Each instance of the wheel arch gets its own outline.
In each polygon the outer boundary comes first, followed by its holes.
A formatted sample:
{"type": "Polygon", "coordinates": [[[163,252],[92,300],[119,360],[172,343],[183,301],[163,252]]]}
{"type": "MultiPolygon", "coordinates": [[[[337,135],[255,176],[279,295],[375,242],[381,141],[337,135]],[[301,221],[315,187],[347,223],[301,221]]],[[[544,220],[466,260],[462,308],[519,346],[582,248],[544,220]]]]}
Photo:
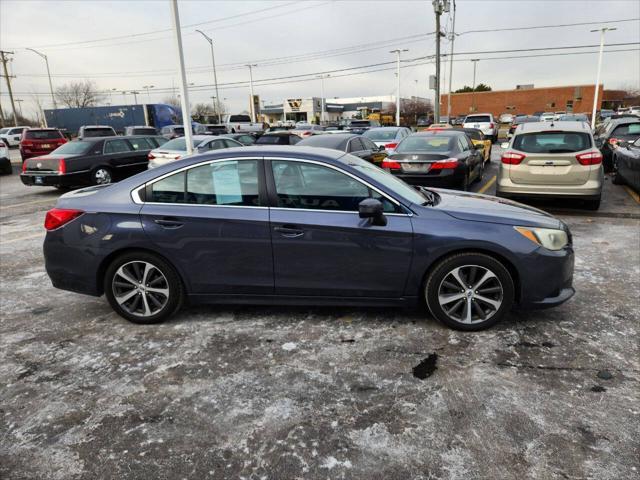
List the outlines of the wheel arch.
{"type": "Polygon", "coordinates": [[[100,295],[104,294],[104,277],[109,266],[114,260],[123,255],[135,252],[140,252],[154,255],[159,257],[170,265],[175,271],[186,293],[188,284],[179,268],[169,259],[154,249],[142,247],[128,247],[116,250],[115,250],[105,257],[101,262],[97,270],[96,277],[96,283],[99,296],[100,295]]]}
{"type": "Polygon", "coordinates": [[[520,275],[515,265],[507,257],[500,253],[493,250],[481,248],[462,248],[455,249],[441,253],[438,257],[434,258],[424,273],[421,280],[419,288],[418,296],[424,300],[424,289],[427,279],[430,274],[441,261],[449,257],[460,254],[483,254],[492,257],[502,263],[511,275],[514,285],[515,303],[520,303],[521,299],[521,284],[520,275]]]}

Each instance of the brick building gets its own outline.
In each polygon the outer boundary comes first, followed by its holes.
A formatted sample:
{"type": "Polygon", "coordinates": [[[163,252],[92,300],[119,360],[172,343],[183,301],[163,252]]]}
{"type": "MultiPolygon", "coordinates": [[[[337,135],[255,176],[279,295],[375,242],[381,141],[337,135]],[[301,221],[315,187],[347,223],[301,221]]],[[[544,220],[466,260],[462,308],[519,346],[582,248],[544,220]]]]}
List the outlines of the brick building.
{"type": "MultiPolygon", "coordinates": [[[[535,88],[531,85],[524,85],[512,90],[482,92],[454,93],[451,97],[451,116],[465,115],[472,112],[491,113],[495,116],[505,113],[531,114],[535,112],[552,111],[565,111],[577,113],[591,112],[593,106],[594,90],[594,85],[535,88]]],[[[441,115],[447,115],[447,93],[441,96],[441,115]]],[[[598,108],[599,110],[603,91],[603,86],[600,84],[598,108]]]]}

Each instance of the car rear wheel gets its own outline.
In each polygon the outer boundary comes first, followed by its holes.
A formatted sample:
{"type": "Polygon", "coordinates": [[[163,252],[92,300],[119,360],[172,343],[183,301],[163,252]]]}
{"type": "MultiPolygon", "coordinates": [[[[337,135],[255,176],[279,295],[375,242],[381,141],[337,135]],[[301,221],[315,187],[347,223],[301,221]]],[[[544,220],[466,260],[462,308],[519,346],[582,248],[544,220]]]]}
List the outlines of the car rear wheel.
{"type": "Polygon", "coordinates": [[[467,171],[464,176],[462,182],[460,186],[460,189],[463,191],[468,191],[469,187],[469,172],[467,171]]]}
{"type": "Polygon", "coordinates": [[[98,167],[93,171],[92,176],[92,183],[95,185],[103,185],[112,183],[113,178],[112,177],[112,173],[110,169],[106,167],[98,167]]]}
{"type": "Polygon", "coordinates": [[[167,262],[156,255],[145,252],[133,252],[117,258],[108,268],[105,274],[105,294],[112,308],[121,316],[134,323],[149,324],[162,322],[177,311],[183,303],[184,294],[182,284],[178,275],[173,267],[167,262]]]}
{"type": "Polygon", "coordinates": [[[595,211],[599,209],[600,208],[601,200],[601,195],[599,196],[593,200],[589,200],[585,201],[585,207],[589,210],[595,211]]]}
{"type": "Polygon", "coordinates": [[[437,264],[427,277],[424,290],[427,306],[435,318],[454,329],[472,331],[486,329],[500,321],[512,307],[514,300],[514,283],[510,273],[501,262],[488,255],[479,253],[460,253],[446,258],[437,264]]]}
{"type": "Polygon", "coordinates": [[[618,185],[623,185],[624,183],[624,179],[619,175],[617,165],[616,159],[614,157],[613,162],[613,169],[611,175],[611,179],[613,184],[618,185]]]}

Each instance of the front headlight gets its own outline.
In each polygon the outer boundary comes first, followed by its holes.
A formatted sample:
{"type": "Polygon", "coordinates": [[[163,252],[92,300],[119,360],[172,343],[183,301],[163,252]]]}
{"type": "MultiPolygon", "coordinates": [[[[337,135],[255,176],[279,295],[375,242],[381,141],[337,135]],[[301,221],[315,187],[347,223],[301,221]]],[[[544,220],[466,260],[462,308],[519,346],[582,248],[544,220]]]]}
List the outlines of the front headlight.
{"type": "Polygon", "coordinates": [[[517,226],[513,228],[519,233],[533,242],[549,250],[557,251],[565,247],[568,243],[568,238],[567,233],[563,230],[542,228],[526,227],[521,227],[517,226]]]}

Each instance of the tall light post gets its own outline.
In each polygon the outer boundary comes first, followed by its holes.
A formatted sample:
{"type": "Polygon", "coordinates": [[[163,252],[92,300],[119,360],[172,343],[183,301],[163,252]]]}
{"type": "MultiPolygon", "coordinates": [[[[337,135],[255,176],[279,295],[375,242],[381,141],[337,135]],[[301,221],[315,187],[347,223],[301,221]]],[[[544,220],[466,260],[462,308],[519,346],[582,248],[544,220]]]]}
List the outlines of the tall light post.
{"type": "Polygon", "coordinates": [[[50,90],[53,106],[54,109],[57,109],[57,105],[56,103],[52,85],[52,81],[49,67],[47,55],[46,55],[31,48],[25,48],[35,53],[45,60],[50,90]]]}
{"type": "Polygon", "coordinates": [[[254,100],[253,86],[252,67],[254,67],[258,65],[256,64],[248,64],[246,65],[249,69],[250,83],[250,110],[252,121],[252,122],[256,122],[256,120],[254,104],[253,98],[254,100]]]}
{"type": "Polygon", "coordinates": [[[22,109],[22,104],[23,100],[21,99],[17,99],[16,97],[15,102],[19,104],[18,105],[19,112],[21,117],[24,118],[23,112],[22,109]]]}
{"type": "Polygon", "coordinates": [[[171,8],[173,24],[173,30],[176,46],[177,60],[180,72],[181,111],[182,119],[185,135],[187,154],[189,155],[193,153],[193,137],[191,120],[189,106],[188,91],[185,67],[180,24],[177,0],[171,0],[171,8]]]}
{"type": "Polygon", "coordinates": [[[476,108],[475,103],[475,98],[476,78],[476,69],[477,63],[480,59],[472,59],[471,61],[473,64],[473,76],[472,97],[472,112],[475,112],[476,108]]]}
{"type": "Polygon", "coordinates": [[[454,51],[455,29],[455,19],[456,9],[455,0],[453,0],[453,12],[452,27],[450,39],[451,44],[450,46],[449,69],[449,82],[448,86],[447,109],[447,115],[449,119],[449,122],[451,122],[451,104],[452,82],[452,78],[453,56],[454,51]]]}
{"type": "Polygon", "coordinates": [[[134,102],[137,106],[138,104],[137,95],[141,92],[133,90],[133,91],[128,92],[134,95],[134,102]]]}
{"type": "Polygon", "coordinates": [[[397,62],[397,73],[396,71],[397,79],[397,83],[396,104],[396,125],[400,127],[400,58],[401,52],[407,52],[409,49],[396,49],[389,52],[390,53],[395,53],[397,62]]]}
{"type": "MultiPolygon", "coordinates": [[[[324,79],[330,77],[330,73],[325,75],[319,75],[315,77],[321,79],[321,115],[320,122],[322,125],[325,121],[326,103],[325,99],[324,86],[324,79]]],[[[283,106],[283,112],[284,110],[284,104],[283,106]]]]}
{"type": "Polygon", "coordinates": [[[154,85],[146,85],[142,87],[142,88],[146,90],[149,103],[150,103],[150,94],[149,90],[152,88],[154,88],[154,85]]]}
{"type": "Polygon", "coordinates": [[[217,77],[215,60],[214,53],[213,42],[212,38],[208,36],[200,30],[195,30],[204,36],[204,38],[209,42],[210,46],[212,63],[214,78],[214,82],[216,103],[214,104],[215,112],[219,123],[220,121],[220,110],[219,97],[217,77]]]}
{"type": "Polygon", "coordinates": [[[614,27],[604,27],[600,29],[591,30],[590,32],[600,32],[601,36],[600,41],[599,57],[598,58],[597,73],[594,94],[594,99],[592,112],[591,127],[592,129],[595,128],[596,115],[599,93],[599,85],[601,73],[601,69],[603,57],[603,53],[605,33],[608,31],[613,31],[618,29],[614,27]]]}
{"type": "Polygon", "coordinates": [[[435,31],[436,43],[435,64],[436,64],[435,94],[434,111],[434,117],[435,121],[439,122],[440,114],[440,75],[441,77],[440,68],[440,39],[441,35],[440,26],[440,18],[443,13],[449,12],[449,0],[432,0],[432,3],[436,19],[436,27],[435,31]]]}

